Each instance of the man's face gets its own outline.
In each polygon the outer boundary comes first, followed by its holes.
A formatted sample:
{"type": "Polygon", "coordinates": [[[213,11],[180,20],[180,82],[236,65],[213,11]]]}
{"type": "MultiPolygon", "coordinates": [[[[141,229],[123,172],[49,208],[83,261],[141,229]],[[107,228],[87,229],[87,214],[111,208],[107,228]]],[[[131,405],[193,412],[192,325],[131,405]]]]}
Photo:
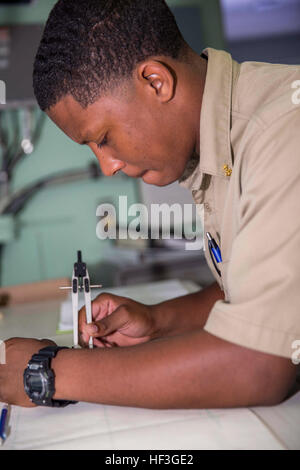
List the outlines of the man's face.
{"type": "Polygon", "coordinates": [[[84,109],[80,105],[73,97],[69,95],[60,100],[55,106],[51,107],[47,114],[72,140],[89,146],[99,162],[103,173],[107,176],[111,176],[120,171],[131,177],[141,177],[145,183],[161,186],[167,185],[179,179],[182,175],[188,161],[195,149],[195,136],[185,116],[184,110],[175,99],[168,103],[162,103],[156,99],[154,94],[134,90],[114,94],[99,99],[93,104],[84,109]]]}

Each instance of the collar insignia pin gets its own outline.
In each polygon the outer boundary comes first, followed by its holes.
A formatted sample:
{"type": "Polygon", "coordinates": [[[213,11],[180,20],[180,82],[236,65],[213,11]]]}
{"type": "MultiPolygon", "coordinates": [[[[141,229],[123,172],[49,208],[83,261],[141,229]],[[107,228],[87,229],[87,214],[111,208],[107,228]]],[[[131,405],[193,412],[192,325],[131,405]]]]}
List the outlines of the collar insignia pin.
{"type": "Polygon", "coordinates": [[[224,171],[226,176],[229,176],[227,177],[231,176],[232,172],[232,170],[228,165],[224,165],[223,168],[224,171]]]}

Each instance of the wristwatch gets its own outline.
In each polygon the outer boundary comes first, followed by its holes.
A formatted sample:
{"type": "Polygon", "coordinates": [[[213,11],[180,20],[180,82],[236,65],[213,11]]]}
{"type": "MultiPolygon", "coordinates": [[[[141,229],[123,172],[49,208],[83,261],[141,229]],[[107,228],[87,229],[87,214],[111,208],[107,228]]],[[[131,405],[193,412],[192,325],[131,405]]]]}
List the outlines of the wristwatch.
{"type": "Polygon", "coordinates": [[[52,398],[55,393],[55,376],[54,372],[51,368],[51,361],[57,354],[61,350],[70,348],[54,346],[49,346],[42,349],[36,354],[33,355],[26,368],[23,375],[25,392],[33,403],[40,406],[57,407],[64,407],[70,404],[74,404],[78,402],[63,400],[55,400],[52,398]]]}

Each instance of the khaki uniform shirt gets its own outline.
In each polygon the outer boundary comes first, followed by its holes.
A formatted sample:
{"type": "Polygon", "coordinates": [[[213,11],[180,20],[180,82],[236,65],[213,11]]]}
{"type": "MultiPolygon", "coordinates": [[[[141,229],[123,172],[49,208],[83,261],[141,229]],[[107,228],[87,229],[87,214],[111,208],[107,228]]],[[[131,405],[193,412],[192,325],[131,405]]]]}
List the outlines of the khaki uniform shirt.
{"type": "Polygon", "coordinates": [[[191,161],[180,183],[192,191],[194,201],[204,209],[204,231],[209,232],[219,245],[222,255],[222,262],[217,265],[222,274],[219,276],[212,262],[206,240],[205,254],[208,264],[220,286],[225,291],[225,301],[217,301],[212,309],[204,329],[211,334],[233,343],[264,352],[291,358],[296,347],[300,349],[300,152],[300,66],[292,66],[253,62],[236,63],[228,53],[208,48],[203,52],[208,58],[208,66],[200,120],[200,159],[195,165],[191,161]]]}

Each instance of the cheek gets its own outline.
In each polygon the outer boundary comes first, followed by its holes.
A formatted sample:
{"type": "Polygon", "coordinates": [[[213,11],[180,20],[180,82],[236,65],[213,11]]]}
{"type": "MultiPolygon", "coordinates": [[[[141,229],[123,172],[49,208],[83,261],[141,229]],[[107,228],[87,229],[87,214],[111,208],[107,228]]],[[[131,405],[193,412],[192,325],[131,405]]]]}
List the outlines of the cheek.
{"type": "Polygon", "coordinates": [[[164,153],[164,151],[167,147],[166,142],[166,136],[156,120],[154,116],[149,115],[149,116],[144,115],[142,116],[137,116],[136,118],[122,133],[120,144],[124,143],[124,151],[126,147],[128,157],[134,156],[140,160],[142,159],[147,163],[148,163],[154,160],[159,160],[164,153]]]}
{"type": "Polygon", "coordinates": [[[163,124],[161,125],[152,118],[147,123],[143,122],[135,122],[135,127],[131,126],[124,129],[118,135],[118,140],[115,142],[116,146],[111,148],[115,158],[125,162],[130,165],[143,169],[162,172],[167,175],[171,175],[174,180],[178,179],[183,173],[187,159],[187,150],[185,141],[177,136],[175,131],[163,124]]]}

